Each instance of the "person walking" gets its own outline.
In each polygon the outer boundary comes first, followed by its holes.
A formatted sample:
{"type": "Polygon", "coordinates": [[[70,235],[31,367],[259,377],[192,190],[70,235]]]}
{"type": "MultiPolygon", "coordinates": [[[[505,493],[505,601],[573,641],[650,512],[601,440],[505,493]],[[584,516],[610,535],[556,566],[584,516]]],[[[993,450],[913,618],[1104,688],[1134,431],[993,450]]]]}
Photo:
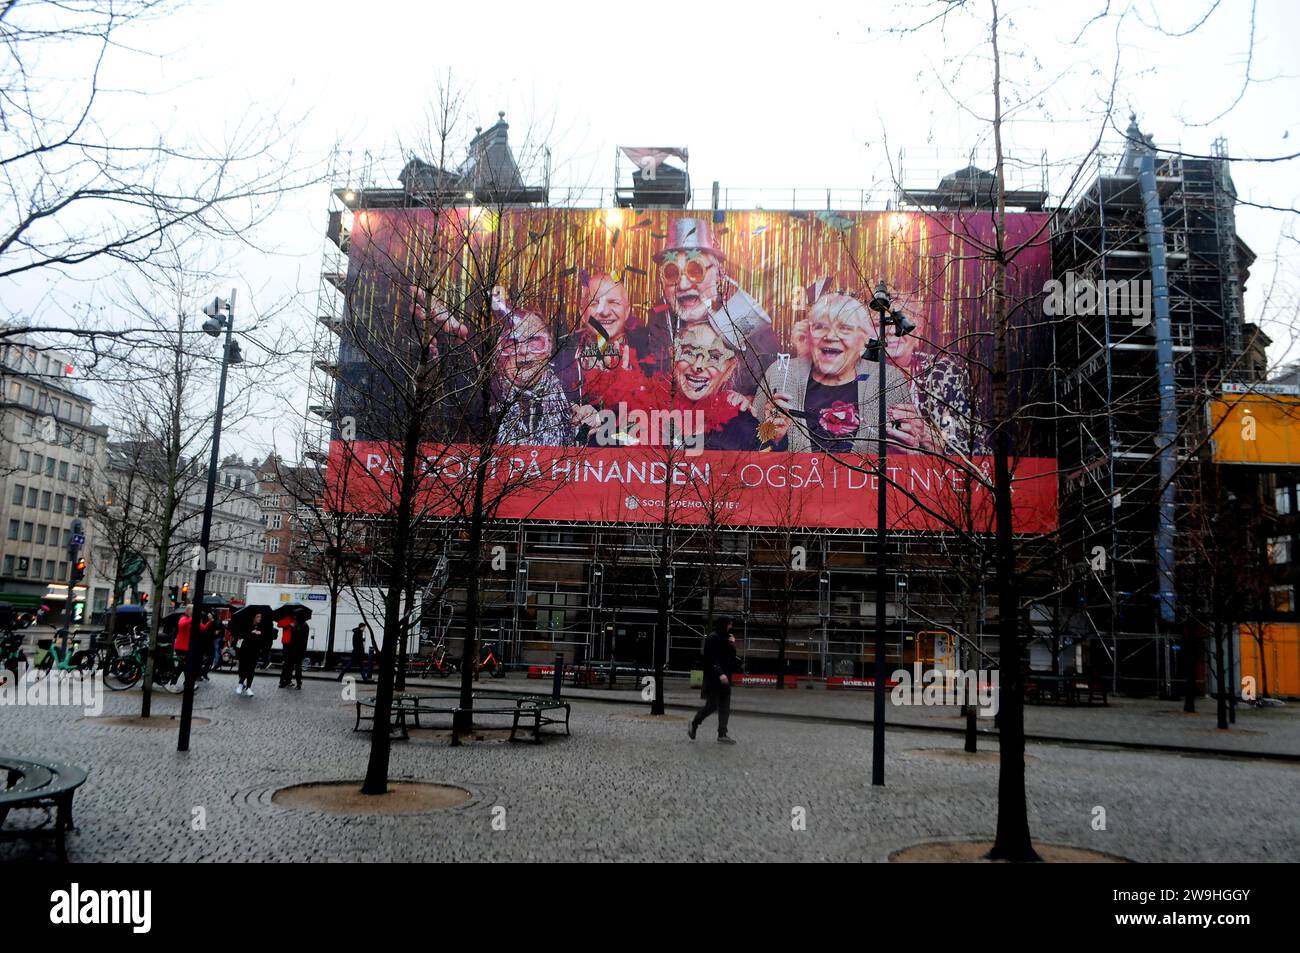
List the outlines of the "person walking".
{"type": "Polygon", "coordinates": [[[341,670],[337,680],[341,682],[347,673],[355,667],[361,671],[363,682],[370,682],[371,665],[365,642],[365,634],[367,627],[365,623],[360,623],[352,631],[352,646],[351,655],[345,667],[341,670]]]}
{"type": "Polygon", "coordinates": [[[704,651],[704,685],[703,694],[707,702],[694,716],[688,727],[688,735],[691,740],[695,740],[698,728],[708,716],[716,712],[718,716],[718,742],[726,744],[736,743],[727,734],[730,709],[731,679],[737,667],[737,656],[731,618],[721,617],[715,621],[714,630],[705,640],[704,651]]]}
{"type": "Polygon", "coordinates": [[[264,620],[261,612],[255,614],[248,632],[244,636],[237,649],[238,669],[238,683],[235,690],[237,695],[253,697],[253,682],[257,665],[264,651],[271,641],[271,626],[264,620]]]}

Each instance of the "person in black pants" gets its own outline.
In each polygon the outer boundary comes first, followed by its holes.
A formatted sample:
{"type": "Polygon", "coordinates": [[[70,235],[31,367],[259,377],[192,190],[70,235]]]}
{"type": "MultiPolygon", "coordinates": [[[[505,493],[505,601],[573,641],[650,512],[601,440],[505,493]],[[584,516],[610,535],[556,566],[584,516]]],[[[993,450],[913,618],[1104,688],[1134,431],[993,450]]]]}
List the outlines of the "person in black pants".
{"type": "Polygon", "coordinates": [[[352,651],[348,663],[340,672],[337,681],[342,681],[345,675],[355,667],[361,671],[363,682],[369,682],[371,669],[370,660],[367,654],[364,635],[367,626],[362,622],[352,630],[352,651]]]}
{"type": "Polygon", "coordinates": [[[289,643],[285,648],[279,687],[289,687],[291,681],[296,681],[296,688],[300,690],[302,686],[302,667],[307,648],[307,643],[309,628],[305,621],[297,619],[289,632],[289,643]]]}
{"type": "Polygon", "coordinates": [[[238,669],[238,683],[236,689],[236,694],[253,697],[252,687],[257,664],[263,653],[269,646],[271,633],[269,622],[264,621],[262,613],[256,613],[249,630],[244,636],[237,649],[238,669]]]}
{"type": "Polygon", "coordinates": [[[688,736],[694,741],[699,727],[705,719],[716,711],[718,716],[718,742],[728,744],[736,743],[727,734],[730,707],[731,677],[737,669],[737,656],[731,618],[721,617],[715,621],[714,632],[707,637],[704,646],[704,696],[707,704],[695,714],[688,728],[688,736]]]}

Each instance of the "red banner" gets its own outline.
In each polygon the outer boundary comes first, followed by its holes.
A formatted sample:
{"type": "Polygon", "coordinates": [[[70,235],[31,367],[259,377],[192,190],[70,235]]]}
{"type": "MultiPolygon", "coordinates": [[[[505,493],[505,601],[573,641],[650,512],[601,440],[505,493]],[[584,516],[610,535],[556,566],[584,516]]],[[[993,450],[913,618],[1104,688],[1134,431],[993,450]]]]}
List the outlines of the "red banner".
{"type": "MultiPolygon", "coordinates": [[[[660,523],[667,506],[673,523],[745,526],[875,529],[877,480],[874,458],[847,454],[702,451],[693,454],[650,447],[568,448],[496,447],[488,460],[487,507],[496,518],[660,523]]],[[[991,458],[978,457],[972,461],[985,478],[973,480],[970,467],[925,454],[899,453],[887,457],[887,518],[890,529],[988,532],[992,530],[991,458]]],[[[402,462],[387,443],[333,441],[329,461],[330,495],[345,511],[384,514],[395,513],[402,462]]],[[[475,448],[455,445],[429,445],[418,463],[418,510],[427,516],[467,515],[475,448]]],[[[1013,528],[1019,534],[1049,533],[1057,526],[1057,479],[1054,459],[1022,458],[1013,461],[1013,528]]]]}

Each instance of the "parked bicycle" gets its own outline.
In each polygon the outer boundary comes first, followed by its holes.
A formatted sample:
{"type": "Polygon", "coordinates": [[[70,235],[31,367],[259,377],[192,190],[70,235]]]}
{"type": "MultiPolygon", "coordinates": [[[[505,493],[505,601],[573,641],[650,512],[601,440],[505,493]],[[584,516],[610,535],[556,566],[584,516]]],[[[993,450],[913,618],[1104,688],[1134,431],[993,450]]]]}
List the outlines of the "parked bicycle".
{"type": "MultiPolygon", "coordinates": [[[[121,691],[134,687],[143,677],[148,650],[148,633],[137,629],[115,641],[121,654],[109,662],[105,675],[105,683],[110,690],[121,691]]],[[[154,683],[169,693],[178,694],[184,690],[184,669],[182,660],[167,646],[160,644],[154,660],[153,675],[154,683]]],[[[201,666],[201,672],[206,670],[206,659],[201,666]]]]}
{"type": "Polygon", "coordinates": [[[475,672],[476,680],[480,673],[487,671],[493,678],[503,678],[505,674],[504,664],[495,653],[493,644],[480,645],[480,655],[475,672]]]}
{"type": "Polygon", "coordinates": [[[80,639],[67,637],[71,634],[67,629],[60,629],[48,646],[39,646],[43,652],[36,664],[37,678],[44,678],[53,671],[66,672],[76,672],[82,675],[91,674],[97,670],[97,658],[94,652],[80,650],[80,639]]]}
{"type": "Polygon", "coordinates": [[[24,635],[20,632],[15,632],[11,630],[0,631],[0,668],[6,669],[11,672],[15,680],[19,677],[19,670],[26,665],[26,656],[23,649],[24,635]]]}

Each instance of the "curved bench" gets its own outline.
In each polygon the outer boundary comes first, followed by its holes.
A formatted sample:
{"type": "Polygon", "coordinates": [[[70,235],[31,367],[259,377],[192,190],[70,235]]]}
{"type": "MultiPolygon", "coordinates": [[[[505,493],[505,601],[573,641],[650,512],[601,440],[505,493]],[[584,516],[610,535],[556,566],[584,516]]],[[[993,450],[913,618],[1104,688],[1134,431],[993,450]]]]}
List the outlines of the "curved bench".
{"type": "MultiPolygon", "coordinates": [[[[400,740],[409,740],[408,726],[421,727],[420,715],[452,715],[452,746],[460,746],[459,714],[466,712],[472,716],[505,716],[511,718],[511,741],[515,741],[520,727],[531,728],[534,742],[541,743],[541,729],[545,726],[563,724],[566,735],[571,734],[569,723],[571,708],[568,702],[544,696],[518,695],[487,690],[473,692],[475,706],[471,709],[461,709],[459,692],[447,692],[431,694],[395,693],[390,711],[389,729],[391,736],[400,740]],[[563,711],[563,718],[549,713],[563,711]]],[[[357,716],[354,731],[362,730],[362,721],[369,721],[373,731],[375,701],[374,697],[356,700],[357,716]]]]}
{"type": "Polygon", "coordinates": [[[67,862],[65,832],[73,828],[72,802],[75,792],[87,779],[87,771],[77,766],[54,762],[40,762],[8,755],[0,755],[0,770],[3,774],[4,789],[0,791],[0,838],[11,839],[54,835],[58,859],[67,862]],[[12,808],[51,808],[55,808],[55,823],[53,829],[39,828],[30,830],[8,831],[1,830],[9,812],[12,808]]]}
{"type": "Polygon", "coordinates": [[[516,736],[523,720],[532,718],[533,743],[541,744],[541,730],[544,725],[563,723],[566,735],[570,735],[569,722],[571,708],[568,702],[545,696],[516,696],[513,706],[501,704],[494,707],[466,709],[457,708],[453,715],[452,746],[460,746],[459,720],[456,716],[463,711],[471,717],[485,716],[508,716],[512,718],[510,741],[518,740],[516,736]],[[546,713],[563,710],[563,719],[546,713]]]}

